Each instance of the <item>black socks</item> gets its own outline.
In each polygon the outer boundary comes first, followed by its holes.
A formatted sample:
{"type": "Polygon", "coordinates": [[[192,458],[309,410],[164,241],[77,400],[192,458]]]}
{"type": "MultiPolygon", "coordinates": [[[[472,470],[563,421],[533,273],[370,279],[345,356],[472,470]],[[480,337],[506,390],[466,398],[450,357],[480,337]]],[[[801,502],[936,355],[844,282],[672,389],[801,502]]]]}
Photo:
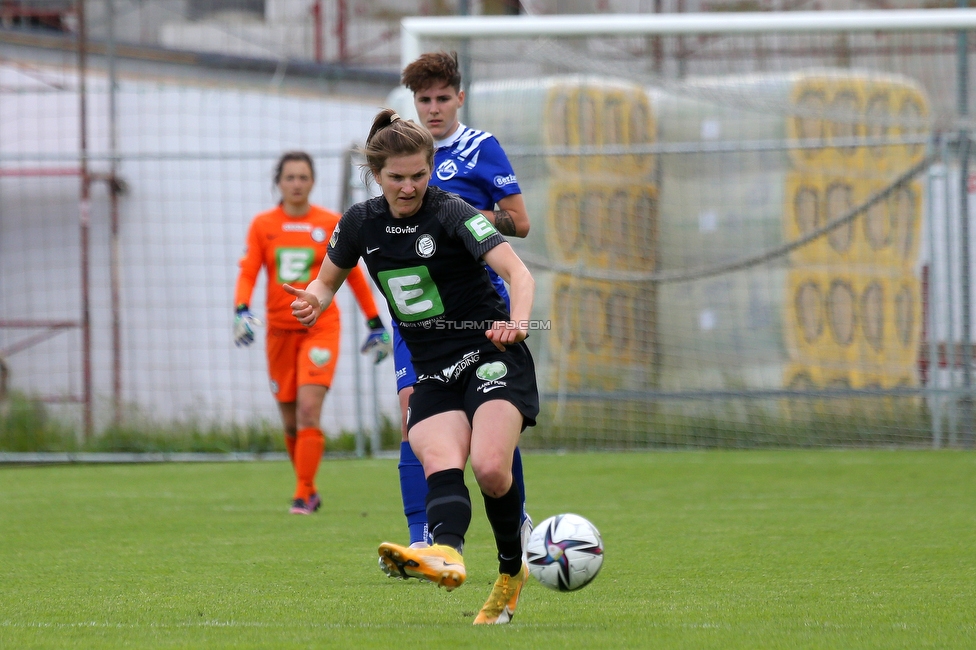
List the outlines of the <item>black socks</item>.
{"type": "Polygon", "coordinates": [[[506,494],[498,498],[491,497],[483,493],[487,517],[493,530],[498,551],[499,567],[499,572],[513,576],[521,570],[522,562],[522,552],[520,534],[520,528],[522,509],[521,494],[517,483],[513,481],[511,488],[506,494]]]}
{"type": "MultiPolygon", "coordinates": [[[[427,520],[434,543],[448,545],[463,553],[464,536],[470,524],[471,518],[471,505],[469,492],[464,482],[464,472],[460,469],[450,469],[434,473],[427,478],[428,492],[426,499],[427,520]]],[[[519,498],[519,511],[522,504],[519,498]]]]}

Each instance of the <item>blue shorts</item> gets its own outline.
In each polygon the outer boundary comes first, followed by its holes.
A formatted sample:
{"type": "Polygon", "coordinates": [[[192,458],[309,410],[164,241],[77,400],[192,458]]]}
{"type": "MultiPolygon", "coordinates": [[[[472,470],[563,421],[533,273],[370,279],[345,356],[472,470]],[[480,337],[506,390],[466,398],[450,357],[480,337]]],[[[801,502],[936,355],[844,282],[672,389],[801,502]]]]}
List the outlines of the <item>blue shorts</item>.
{"type": "Polygon", "coordinates": [[[394,352],[393,352],[395,368],[397,388],[398,393],[404,389],[413,386],[417,381],[417,377],[412,362],[410,353],[400,334],[398,327],[395,322],[392,323],[394,352]]]}

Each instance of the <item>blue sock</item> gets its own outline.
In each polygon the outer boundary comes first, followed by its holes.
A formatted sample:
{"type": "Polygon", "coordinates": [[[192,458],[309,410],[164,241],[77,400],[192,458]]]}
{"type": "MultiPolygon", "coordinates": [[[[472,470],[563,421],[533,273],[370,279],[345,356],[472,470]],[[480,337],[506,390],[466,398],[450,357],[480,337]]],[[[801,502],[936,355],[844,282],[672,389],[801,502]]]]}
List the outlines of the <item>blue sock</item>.
{"type": "Polygon", "coordinates": [[[427,528],[426,497],[428,490],[427,482],[422,465],[413,452],[409,442],[401,442],[400,459],[398,466],[403,504],[409,530],[410,543],[428,541],[427,528]]]}
{"type": "Polygon", "coordinates": [[[520,521],[524,521],[526,517],[525,500],[525,494],[524,479],[521,455],[518,447],[516,447],[514,451],[512,471],[513,479],[518,486],[521,496],[521,501],[522,513],[520,521]]]}

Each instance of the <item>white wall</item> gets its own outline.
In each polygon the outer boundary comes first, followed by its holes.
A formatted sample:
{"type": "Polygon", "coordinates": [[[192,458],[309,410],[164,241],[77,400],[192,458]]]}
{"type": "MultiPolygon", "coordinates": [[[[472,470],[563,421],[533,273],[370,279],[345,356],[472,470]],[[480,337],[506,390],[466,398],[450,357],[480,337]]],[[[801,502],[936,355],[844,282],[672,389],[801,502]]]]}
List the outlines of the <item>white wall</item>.
{"type": "MultiPolygon", "coordinates": [[[[264,417],[277,423],[277,408],[268,388],[263,338],[249,349],[236,349],[231,338],[234,282],[247,228],[253,215],[275,205],[271,174],[278,155],[286,149],[305,149],[314,155],[318,180],[311,200],[337,210],[341,194],[342,150],[364,138],[377,106],[317,95],[283,95],[271,89],[189,85],[172,80],[124,79],[118,91],[118,147],[123,160],[119,171],[129,190],[121,199],[120,223],[123,397],[128,409],[159,421],[186,420],[245,423],[264,417]]],[[[12,176],[13,170],[77,167],[78,133],[76,78],[51,71],[0,66],[0,84],[4,89],[0,109],[0,319],[80,319],[81,307],[78,177],[12,176]]],[[[103,182],[93,186],[90,259],[94,378],[99,428],[109,422],[112,378],[108,198],[103,182]]],[[[357,392],[364,403],[367,427],[373,424],[371,371],[357,351],[365,328],[351,292],[344,288],[339,297],[344,333],[337,377],[324,409],[323,425],[332,433],[358,427],[357,392]]],[[[38,395],[81,394],[81,336],[73,329],[9,357],[12,388],[38,395]]],[[[90,145],[93,172],[107,172],[108,112],[105,79],[89,78],[90,145]]],[[[386,361],[378,368],[377,409],[398,421],[392,362],[386,361]]],[[[0,329],[0,350],[7,349],[38,331],[0,329]]],[[[263,314],[263,276],[251,304],[263,314]]],[[[81,407],[63,410],[76,419],[81,407]]],[[[377,293],[385,321],[390,321],[377,293]]]]}

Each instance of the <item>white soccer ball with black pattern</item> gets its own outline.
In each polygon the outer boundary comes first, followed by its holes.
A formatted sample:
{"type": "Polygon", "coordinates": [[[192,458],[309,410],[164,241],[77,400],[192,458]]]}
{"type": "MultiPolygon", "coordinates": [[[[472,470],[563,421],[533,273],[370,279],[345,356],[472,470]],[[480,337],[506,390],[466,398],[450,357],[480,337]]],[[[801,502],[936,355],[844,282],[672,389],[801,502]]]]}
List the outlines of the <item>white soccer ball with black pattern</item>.
{"type": "Polygon", "coordinates": [[[572,591],[584,587],[596,577],[602,567],[604,556],[602,538],[597,528],[587,519],[575,514],[561,514],[546,519],[533,529],[526,549],[529,571],[543,586],[560,591],[572,591]]]}

